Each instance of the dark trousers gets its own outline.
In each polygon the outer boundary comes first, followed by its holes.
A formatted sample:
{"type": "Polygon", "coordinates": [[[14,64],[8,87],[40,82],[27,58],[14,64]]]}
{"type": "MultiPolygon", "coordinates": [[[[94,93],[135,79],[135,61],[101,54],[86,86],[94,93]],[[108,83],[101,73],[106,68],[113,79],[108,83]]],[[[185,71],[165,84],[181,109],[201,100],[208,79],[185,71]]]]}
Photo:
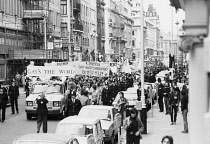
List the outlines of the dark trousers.
{"type": "Polygon", "coordinates": [[[163,96],[159,96],[158,101],[159,107],[161,112],[165,111],[164,110],[163,103],[163,96]]]}
{"type": "Polygon", "coordinates": [[[11,107],[12,113],[15,113],[14,106],[15,104],[17,114],[19,112],[18,105],[18,98],[10,98],[11,103],[11,107]]]}
{"type": "Polygon", "coordinates": [[[40,132],[40,129],[43,122],[43,133],[47,133],[47,114],[38,114],[37,121],[37,132],[40,132]]]}
{"type": "Polygon", "coordinates": [[[169,100],[168,97],[164,97],[164,101],[166,113],[169,114],[170,112],[169,104],[169,100]]]}
{"type": "Polygon", "coordinates": [[[7,106],[3,107],[0,107],[1,120],[2,121],[6,120],[5,119],[6,107],[7,106]]]}
{"type": "Polygon", "coordinates": [[[29,92],[30,91],[26,90],[26,99],[29,95],[29,92]]]}
{"type": "Polygon", "coordinates": [[[177,106],[176,105],[172,105],[171,108],[171,115],[170,113],[171,118],[171,122],[176,122],[177,116],[177,106]]]}
{"type": "Polygon", "coordinates": [[[135,136],[135,134],[132,135],[128,134],[126,136],[126,144],[140,144],[140,137],[139,136],[135,136]]]}

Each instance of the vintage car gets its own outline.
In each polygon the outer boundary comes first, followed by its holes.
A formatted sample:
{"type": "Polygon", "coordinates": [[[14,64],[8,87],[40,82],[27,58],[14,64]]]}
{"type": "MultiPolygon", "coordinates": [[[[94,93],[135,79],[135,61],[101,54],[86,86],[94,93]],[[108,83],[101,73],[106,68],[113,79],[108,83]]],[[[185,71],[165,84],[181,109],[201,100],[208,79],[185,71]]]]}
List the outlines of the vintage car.
{"type": "MultiPolygon", "coordinates": [[[[135,107],[137,100],[138,102],[137,97],[137,91],[138,87],[136,84],[135,86],[127,89],[127,91],[123,91],[125,99],[126,98],[128,102],[127,106],[128,108],[129,109],[135,107]]],[[[151,103],[150,98],[153,99],[156,94],[156,90],[154,86],[156,84],[150,83],[146,83],[145,82],[144,87],[148,95],[148,98],[146,100],[146,104],[149,105],[151,103]]],[[[114,106],[116,105],[119,98],[119,97],[118,93],[115,99],[112,104],[114,106]]]]}
{"type": "Polygon", "coordinates": [[[74,137],[78,138],[79,143],[83,144],[87,144],[89,140],[89,139],[93,139],[94,143],[95,144],[103,144],[103,131],[101,125],[100,119],[96,118],[74,116],[70,116],[60,121],[57,126],[56,131],[55,133],[58,134],[62,135],[71,136],[73,135],[74,137]]]}
{"type": "Polygon", "coordinates": [[[78,116],[87,117],[91,117],[91,118],[95,117],[100,119],[101,121],[102,128],[104,132],[104,141],[107,142],[111,142],[109,143],[114,144],[116,136],[118,131],[115,118],[116,110],[113,106],[109,106],[95,105],[89,105],[82,107],[82,108],[79,113],[78,116]]]}
{"type": "MultiPolygon", "coordinates": [[[[28,134],[24,135],[19,138],[14,140],[13,144],[81,144],[83,143],[79,143],[77,138],[72,137],[68,136],[58,135],[53,133],[49,134],[51,133],[42,133],[38,134],[28,134]]],[[[89,144],[91,144],[90,142],[89,144]]]]}
{"type": "Polygon", "coordinates": [[[25,110],[27,119],[31,119],[33,117],[31,116],[36,116],[37,111],[37,107],[36,100],[41,93],[44,92],[45,94],[46,99],[49,101],[47,105],[49,115],[55,115],[62,119],[65,117],[65,102],[64,93],[65,89],[64,88],[65,86],[60,82],[52,81],[48,81],[50,82],[36,82],[31,85],[30,95],[26,98],[26,101],[25,106],[26,104],[25,110]]]}

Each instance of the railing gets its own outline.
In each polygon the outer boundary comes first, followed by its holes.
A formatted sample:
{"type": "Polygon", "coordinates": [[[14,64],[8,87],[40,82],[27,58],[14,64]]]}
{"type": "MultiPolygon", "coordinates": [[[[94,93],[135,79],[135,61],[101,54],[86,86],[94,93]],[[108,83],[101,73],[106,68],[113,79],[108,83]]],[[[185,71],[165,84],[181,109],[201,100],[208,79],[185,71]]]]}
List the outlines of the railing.
{"type": "Polygon", "coordinates": [[[74,31],[83,31],[83,26],[79,21],[75,21],[74,26],[74,31]]]}
{"type": "Polygon", "coordinates": [[[80,0],[76,1],[74,1],[73,4],[73,9],[76,10],[80,11],[81,7],[81,5],[80,0]]]}

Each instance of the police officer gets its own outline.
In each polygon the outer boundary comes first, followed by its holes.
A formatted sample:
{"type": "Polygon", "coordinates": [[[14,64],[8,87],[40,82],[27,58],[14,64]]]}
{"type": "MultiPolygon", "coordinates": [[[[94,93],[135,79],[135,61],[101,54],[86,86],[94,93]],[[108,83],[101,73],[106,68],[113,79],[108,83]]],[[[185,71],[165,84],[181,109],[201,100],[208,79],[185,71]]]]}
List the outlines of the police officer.
{"type": "Polygon", "coordinates": [[[12,114],[15,114],[14,105],[16,106],[16,112],[19,113],[18,104],[19,90],[18,86],[15,84],[15,81],[12,81],[12,85],[9,87],[8,94],[10,97],[11,104],[12,114]]]}
{"type": "Polygon", "coordinates": [[[43,122],[43,133],[47,133],[47,116],[48,112],[47,105],[48,101],[45,97],[45,95],[43,92],[36,100],[37,106],[38,104],[37,111],[37,133],[41,132],[40,131],[40,129],[43,122]]]}
{"type": "Polygon", "coordinates": [[[6,88],[2,87],[1,88],[2,83],[0,81],[0,110],[2,110],[1,119],[2,124],[5,120],[5,117],[6,107],[8,99],[7,92],[6,88]]]}
{"type": "Polygon", "coordinates": [[[78,115],[79,112],[82,107],[82,105],[80,101],[81,100],[76,99],[76,91],[72,91],[71,94],[71,99],[68,100],[68,116],[71,116],[78,115]]]}
{"type": "Polygon", "coordinates": [[[110,90],[108,86],[108,84],[109,83],[105,82],[105,86],[102,91],[101,98],[101,102],[102,100],[103,105],[105,105],[109,106],[111,102],[110,103],[111,99],[110,94],[110,90]]]}
{"type": "Polygon", "coordinates": [[[124,129],[126,130],[126,144],[140,144],[141,134],[143,132],[144,128],[144,126],[142,122],[137,116],[137,110],[134,108],[132,108],[130,112],[131,115],[125,119],[124,129]]]}

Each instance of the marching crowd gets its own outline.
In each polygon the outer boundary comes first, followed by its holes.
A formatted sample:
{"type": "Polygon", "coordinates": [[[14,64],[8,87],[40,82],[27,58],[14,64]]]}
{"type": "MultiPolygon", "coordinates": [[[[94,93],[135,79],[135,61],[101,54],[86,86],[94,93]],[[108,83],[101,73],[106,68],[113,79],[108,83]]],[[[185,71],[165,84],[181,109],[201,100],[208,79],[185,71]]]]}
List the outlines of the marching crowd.
{"type": "MultiPolygon", "coordinates": [[[[98,78],[100,77],[80,76],[76,76],[73,78],[67,78],[65,81],[65,89],[66,87],[65,96],[67,106],[65,111],[67,116],[77,115],[82,107],[86,105],[104,105],[111,106],[118,92],[121,98],[117,101],[117,105],[122,102],[128,103],[122,91],[126,91],[129,87],[133,87],[136,82],[140,88],[137,91],[137,98],[140,102],[141,98],[141,83],[139,79],[139,72],[131,73],[132,74],[124,73],[113,74],[108,77],[98,78]]],[[[164,104],[165,106],[165,114],[170,115],[171,119],[171,125],[176,125],[177,113],[179,110],[179,105],[181,102],[181,109],[183,117],[184,125],[184,129],[183,133],[187,133],[188,131],[187,117],[188,109],[188,91],[187,84],[188,80],[186,68],[183,67],[178,69],[175,67],[174,80],[171,81],[170,74],[165,76],[165,81],[164,85],[158,77],[158,83],[156,95],[153,99],[158,101],[160,112],[164,112],[164,104]],[[181,88],[177,86],[177,83],[183,83],[181,88]]],[[[14,80],[9,88],[9,92],[5,91],[7,90],[0,85],[0,107],[2,110],[2,117],[1,121],[4,122],[5,118],[6,103],[8,99],[8,95],[10,96],[12,112],[14,115],[16,107],[16,111],[18,114],[18,97],[19,95],[18,86],[16,86],[14,80]]],[[[161,71],[167,68],[155,68],[149,69],[145,68],[145,82],[154,83],[156,82],[156,74],[161,71]]],[[[26,79],[26,83],[24,84],[26,92],[26,98],[29,94],[29,79],[26,79]]],[[[125,125],[127,132],[129,129],[130,123],[126,121],[125,125]]],[[[135,116],[137,114],[135,110],[131,110],[130,114],[135,116]]],[[[147,100],[149,94],[145,89],[145,96],[147,100]]],[[[143,123],[139,122],[141,126],[139,131],[142,131],[143,123]]],[[[38,108],[40,104],[38,99],[37,98],[38,108]]],[[[39,131],[41,122],[39,122],[39,127],[37,132],[39,131]]],[[[129,142],[135,143],[131,138],[129,142]]],[[[42,94],[41,99],[44,99],[44,95],[42,94]]],[[[53,80],[57,79],[55,76],[53,80]]],[[[45,101],[46,104],[49,101],[45,101]]],[[[46,116],[44,121],[46,122],[46,116]]],[[[45,132],[47,131],[45,127],[45,132]]],[[[137,132],[136,128],[134,128],[137,132]]]]}

